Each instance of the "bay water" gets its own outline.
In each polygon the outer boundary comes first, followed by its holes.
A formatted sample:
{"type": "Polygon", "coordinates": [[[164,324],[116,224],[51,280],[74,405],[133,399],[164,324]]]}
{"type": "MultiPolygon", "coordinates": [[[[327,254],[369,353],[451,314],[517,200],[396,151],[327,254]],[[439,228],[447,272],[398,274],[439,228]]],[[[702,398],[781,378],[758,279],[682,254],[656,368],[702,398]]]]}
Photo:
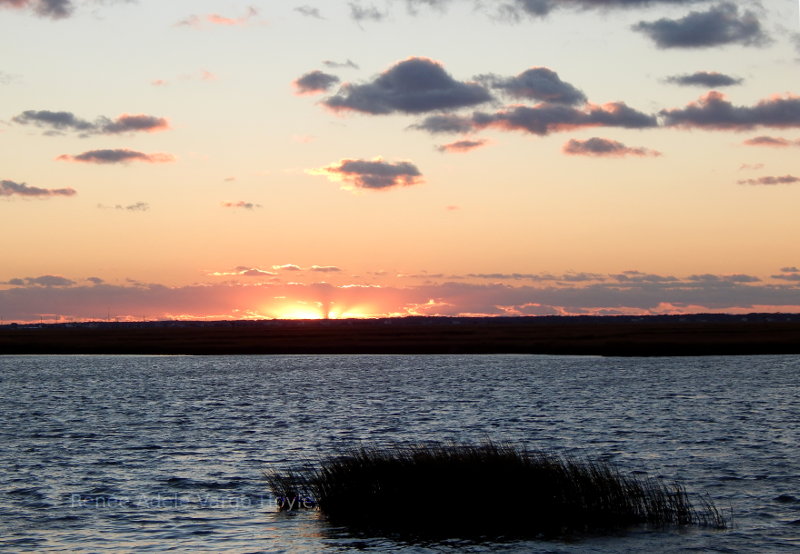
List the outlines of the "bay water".
{"type": "MultiPolygon", "coordinates": [[[[414,552],[616,552],[645,551],[787,552],[800,551],[800,356],[751,356],[622,358],[515,355],[426,356],[320,355],[312,356],[0,356],[0,549],[16,552],[186,551],[201,552],[335,552],[352,550],[414,552]],[[356,535],[327,523],[314,511],[279,513],[263,477],[264,470],[293,468],[354,446],[502,441],[579,458],[613,462],[622,472],[680,481],[691,494],[707,494],[734,524],[728,529],[635,529],[609,536],[542,541],[470,542],[458,540],[428,542],[356,535]]],[[[503,510],[502,492],[481,490],[480,483],[464,483],[474,491],[474,511],[503,510]]],[[[447,499],[425,490],[431,518],[447,508],[447,499]]]]}

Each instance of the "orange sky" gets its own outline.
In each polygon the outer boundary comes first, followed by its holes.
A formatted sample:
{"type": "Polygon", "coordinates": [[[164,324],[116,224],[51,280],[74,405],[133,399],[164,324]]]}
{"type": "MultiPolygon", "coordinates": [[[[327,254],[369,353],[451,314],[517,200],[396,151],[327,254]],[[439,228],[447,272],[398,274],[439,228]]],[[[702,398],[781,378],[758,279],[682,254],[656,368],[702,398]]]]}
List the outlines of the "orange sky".
{"type": "Polygon", "coordinates": [[[746,4],[700,0],[635,2],[541,2],[539,13],[517,0],[478,4],[471,0],[331,3],[295,2],[141,1],[30,0],[0,3],[0,47],[9,54],[0,64],[0,89],[4,99],[0,125],[0,318],[5,322],[201,318],[344,317],[402,315],[526,315],[572,313],[643,313],[797,311],[800,305],[799,204],[800,101],[796,78],[800,54],[797,2],[786,0],[746,4]]]}

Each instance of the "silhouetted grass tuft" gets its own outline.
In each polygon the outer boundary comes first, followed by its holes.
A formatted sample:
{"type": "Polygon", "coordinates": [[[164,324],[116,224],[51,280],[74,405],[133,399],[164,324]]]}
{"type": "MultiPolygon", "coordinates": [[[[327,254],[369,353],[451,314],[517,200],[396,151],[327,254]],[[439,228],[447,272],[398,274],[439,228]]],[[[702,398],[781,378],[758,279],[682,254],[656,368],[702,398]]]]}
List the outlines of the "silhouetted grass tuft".
{"type": "Polygon", "coordinates": [[[485,443],[480,445],[402,446],[386,448],[358,448],[294,472],[268,472],[267,481],[281,509],[292,509],[312,498],[324,517],[333,523],[360,529],[425,536],[489,536],[526,537],[609,532],[635,525],[671,526],[691,524],[725,529],[726,521],[707,497],[699,498],[699,507],[695,509],[682,485],[634,476],[623,476],[610,464],[576,460],[542,452],[531,452],[505,444],[485,443]]]}

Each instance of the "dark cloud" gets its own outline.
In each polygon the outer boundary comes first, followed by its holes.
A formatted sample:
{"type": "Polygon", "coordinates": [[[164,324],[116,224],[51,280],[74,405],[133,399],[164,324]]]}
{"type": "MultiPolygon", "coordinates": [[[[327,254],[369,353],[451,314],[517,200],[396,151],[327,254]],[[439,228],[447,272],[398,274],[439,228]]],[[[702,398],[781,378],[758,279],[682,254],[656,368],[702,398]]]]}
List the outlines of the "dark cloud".
{"type": "Polygon", "coordinates": [[[750,146],[764,146],[782,148],[792,146],[800,146],[800,139],[796,140],[791,140],[781,137],[759,136],[744,141],[743,144],[750,146]]]}
{"type": "Polygon", "coordinates": [[[760,126],[778,128],[800,127],[800,96],[789,95],[773,97],[759,101],[755,106],[749,107],[732,105],[721,92],[711,91],[698,100],[682,108],[663,110],[659,113],[664,117],[664,125],[688,128],[695,127],[716,130],[747,130],[760,126]]]}
{"type": "Polygon", "coordinates": [[[169,128],[169,124],[167,119],[143,114],[132,115],[128,114],[122,114],[117,119],[103,124],[99,131],[105,134],[117,134],[131,132],[151,132],[165,130],[169,128]]]}
{"type": "Polygon", "coordinates": [[[523,16],[542,17],[547,15],[554,10],[567,8],[587,10],[594,9],[608,10],[612,9],[639,8],[661,5],[686,5],[704,2],[708,0],[513,0],[501,4],[499,10],[502,16],[515,20],[520,20],[523,16]]]}
{"type": "Polygon", "coordinates": [[[665,276],[654,274],[649,274],[639,271],[634,270],[630,271],[625,271],[619,274],[612,274],[610,277],[622,283],[672,283],[680,280],[673,276],[665,276]]]}
{"type": "Polygon", "coordinates": [[[776,279],[795,282],[800,282],[800,274],[794,273],[790,274],[786,274],[772,275],[771,277],[776,279]]]}
{"type": "Polygon", "coordinates": [[[561,80],[556,72],[546,67],[535,67],[527,70],[514,77],[504,78],[493,75],[481,76],[480,79],[496,89],[500,89],[512,97],[555,103],[571,105],[580,105],[585,103],[587,99],[584,93],[572,85],[561,80]]]}
{"type": "Polygon", "coordinates": [[[572,139],[565,144],[563,148],[563,152],[570,155],[578,155],[602,157],[613,157],[636,156],[642,157],[649,156],[661,156],[660,152],[640,147],[628,147],[622,143],[614,140],[596,137],[593,137],[584,141],[572,139]]]}
{"type": "Polygon", "coordinates": [[[752,179],[739,180],[737,184],[752,185],[769,185],[792,184],[800,182],[800,177],[789,175],[783,176],[768,176],[752,179]]]}
{"type": "Polygon", "coordinates": [[[516,106],[490,114],[476,112],[472,117],[473,125],[478,128],[493,127],[505,130],[519,130],[538,135],[546,135],[553,132],[592,127],[650,128],[658,125],[656,118],[633,109],[620,102],[601,105],[589,105],[581,110],[564,105],[542,104],[533,107],[523,106],[516,106]]]}
{"type": "Polygon", "coordinates": [[[50,189],[46,189],[30,186],[24,183],[19,183],[8,180],[0,180],[0,197],[5,196],[11,196],[34,197],[43,198],[57,196],[73,196],[78,193],[72,188],[50,189]]]}
{"type": "Polygon", "coordinates": [[[436,147],[438,151],[447,153],[466,152],[479,148],[487,144],[488,141],[483,139],[477,140],[471,140],[465,139],[442,145],[436,147]]]}
{"type": "Polygon", "coordinates": [[[293,82],[298,94],[302,95],[323,93],[328,91],[341,80],[335,75],[325,73],[318,70],[314,70],[303,75],[293,82]]]}
{"type": "Polygon", "coordinates": [[[94,284],[95,285],[100,285],[106,282],[102,279],[97,277],[88,277],[86,280],[94,284]]]}
{"type": "Polygon", "coordinates": [[[294,10],[304,16],[319,19],[325,19],[321,14],[319,9],[308,5],[305,5],[294,8],[294,10]]]}
{"type": "Polygon", "coordinates": [[[723,275],[705,274],[700,274],[698,275],[690,275],[687,279],[688,281],[706,283],[752,283],[762,281],[758,277],[742,274],[723,275]]]}
{"type": "Polygon", "coordinates": [[[223,202],[222,206],[226,208],[235,208],[251,210],[263,207],[259,204],[253,203],[251,202],[240,201],[236,202],[223,202]]]}
{"type": "Polygon", "coordinates": [[[45,110],[28,110],[12,118],[15,123],[49,129],[50,132],[56,132],[73,131],[85,136],[93,134],[118,134],[130,132],[154,132],[169,129],[169,123],[165,118],[142,114],[133,115],[129,114],[122,114],[113,120],[106,117],[100,117],[93,122],[76,117],[73,113],[62,111],[56,112],[45,110]]]}
{"type": "Polygon", "coordinates": [[[409,162],[388,162],[378,158],[373,160],[351,159],[345,159],[325,167],[309,171],[310,174],[327,176],[330,180],[343,182],[356,188],[378,190],[384,190],[400,186],[408,186],[421,183],[421,173],[415,165],[409,162]]]}
{"type": "Polygon", "coordinates": [[[57,19],[65,18],[70,16],[74,8],[72,0],[0,0],[0,6],[31,10],[39,16],[57,19]]]}
{"type": "Polygon", "coordinates": [[[175,161],[174,155],[163,153],[156,153],[148,154],[127,149],[102,149],[89,151],[74,156],[65,154],[57,157],[56,160],[63,161],[100,164],[104,164],[127,163],[133,161],[139,161],[149,163],[166,163],[175,161]]]}
{"type": "Polygon", "coordinates": [[[666,79],[667,82],[683,86],[699,86],[711,88],[738,85],[743,83],[743,79],[734,77],[717,72],[699,71],[691,74],[687,74],[671,76],[666,79]]]}
{"type": "Polygon", "coordinates": [[[433,134],[444,133],[454,134],[459,133],[466,133],[473,130],[473,123],[471,117],[462,116],[450,114],[444,115],[434,115],[426,117],[422,122],[409,127],[413,129],[424,130],[433,134]]]}
{"type": "Polygon", "coordinates": [[[795,282],[800,282],[800,269],[791,265],[790,267],[784,267],[780,269],[781,274],[774,275],[770,276],[775,279],[788,281],[795,282]]]}
{"type": "Polygon", "coordinates": [[[331,60],[323,60],[322,64],[330,68],[344,68],[359,69],[359,66],[348,58],[345,62],[339,62],[331,60]]]}
{"type": "Polygon", "coordinates": [[[396,112],[411,113],[419,113],[460,108],[480,104],[491,100],[491,95],[484,87],[476,83],[467,83],[454,80],[438,62],[424,58],[409,58],[398,63],[384,72],[372,82],[360,85],[348,84],[344,85],[338,94],[328,98],[323,103],[330,108],[336,110],[349,110],[372,114],[388,114],[396,112]]]}
{"type": "Polygon", "coordinates": [[[50,275],[44,275],[39,277],[13,278],[5,284],[16,286],[37,287],[67,287],[75,285],[75,281],[60,276],[50,275]]]}
{"type": "Polygon", "coordinates": [[[350,2],[349,5],[351,18],[359,23],[363,21],[374,21],[378,22],[384,20],[388,14],[381,11],[373,5],[365,6],[355,2],[350,2]]]}
{"type": "Polygon", "coordinates": [[[740,15],[736,4],[729,2],[723,2],[705,11],[693,11],[683,18],[676,20],[664,18],[651,22],[640,22],[632,28],[647,35],[661,48],[703,48],[729,44],[738,44],[746,46],[758,46],[767,43],[769,39],[762,29],[759,19],[752,11],[745,11],[740,15]]]}

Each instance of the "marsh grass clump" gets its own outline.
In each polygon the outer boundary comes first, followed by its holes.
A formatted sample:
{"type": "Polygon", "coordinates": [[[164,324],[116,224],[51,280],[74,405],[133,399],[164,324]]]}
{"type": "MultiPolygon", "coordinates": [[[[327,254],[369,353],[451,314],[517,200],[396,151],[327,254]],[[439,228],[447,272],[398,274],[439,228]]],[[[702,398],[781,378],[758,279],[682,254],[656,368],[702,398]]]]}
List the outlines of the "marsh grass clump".
{"type": "Polygon", "coordinates": [[[361,529],[426,536],[484,536],[527,537],[611,532],[635,525],[668,526],[697,525],[724,529],[726,521],[708,498],[699,498],[699,507],[695,507],[681,484],[622,474],[610,464],[577,460],[543,452],[529,451],[505,444],[485,443],[478,445],[455,444],[432,446],[361,447],[307,466],[299,471],[267,474],[268,483],[281,509],[290,509],[302,499],[312,499],[324,517],[333,523],[361,529]]]}

